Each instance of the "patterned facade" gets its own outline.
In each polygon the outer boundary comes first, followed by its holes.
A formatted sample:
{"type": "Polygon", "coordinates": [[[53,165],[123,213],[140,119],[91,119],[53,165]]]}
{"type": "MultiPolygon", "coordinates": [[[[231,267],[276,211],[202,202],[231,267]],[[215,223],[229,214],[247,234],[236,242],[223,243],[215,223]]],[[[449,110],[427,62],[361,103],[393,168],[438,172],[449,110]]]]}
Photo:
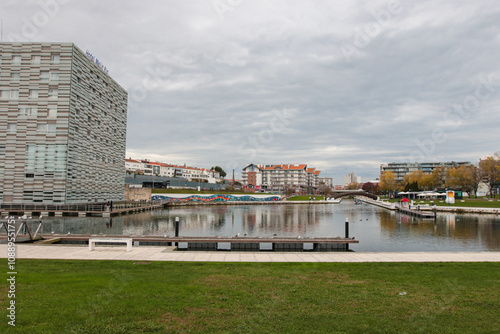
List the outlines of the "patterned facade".
{"type": "Polygon", "coordinates": [[[125,155],[127,108],[127,92],[83,52],[72,43],[0,43],[1,66],[0,89],[0,180],[0,203],[27,203],[64,204],[124,199],[124,181],[125,169],[123,162],[125,155]]]}

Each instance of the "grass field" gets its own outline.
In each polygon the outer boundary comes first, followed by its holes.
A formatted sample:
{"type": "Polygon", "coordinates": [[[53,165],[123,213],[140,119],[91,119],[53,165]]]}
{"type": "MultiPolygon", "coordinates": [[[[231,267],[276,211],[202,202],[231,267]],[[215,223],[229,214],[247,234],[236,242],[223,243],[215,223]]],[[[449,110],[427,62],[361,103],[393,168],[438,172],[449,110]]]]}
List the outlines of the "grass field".
{"type": "MultiPolygon", "coordinates": [[[[16,290],[16,328],[9,327],[5,315],[0,324],[0,333],[499,333],[498,312],[500,305],[500,263],[202,263],[108,261],[18,260],[16,290]]],[[[4,282],[1,287],[0,304],[5,313],[8,302],[7,287],[4,282]]],[[[1,259],[2,267],[7,268],[6,259],[1,259]]]]}

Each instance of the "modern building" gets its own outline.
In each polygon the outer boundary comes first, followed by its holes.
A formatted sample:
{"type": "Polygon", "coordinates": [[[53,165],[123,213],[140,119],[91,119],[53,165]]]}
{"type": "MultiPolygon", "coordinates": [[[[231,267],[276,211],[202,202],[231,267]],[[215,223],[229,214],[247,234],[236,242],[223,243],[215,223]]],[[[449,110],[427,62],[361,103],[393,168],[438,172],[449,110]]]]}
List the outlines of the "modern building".
{"type": "Polygon", "coordinates": [[[25,203],[66,204],[124,199],[125,154],[127,109],[127,92],[109,76],[106,69],[96,60],[71,43],[0,43],[0,180],[0,203],[25,203]]]}
{"type": "Polygon", "coordinates": [[[404,176],[412,173],[417,171],[421,171],[425,174],[431,174],[436,168],[441,167],[446,169],[458,167],[465,165],[467,166],[472,165],[470,162],[427,162],[421,163],[413,162],[415,163],[404,162],[396,163],[396,162],[381,164],[380,169],[380,173],[382,174],[389,171],[393,172],[396,176],[396,181],[403,181],[404,176]]]}
{"type": "Polygon", "coordinates": [[[318,188],[320,171],[313,168],[308,168],[306,164],[284,164],[278,165],[256,164],[248,164],[243,170],[242,175],[244,187],[257,190],[276,191],[286,191],[290,190],[299,194],[315,193],[318,188]]]}
{"type": "Polygon", "coordinates": [[[344,176],[344,186],[346,187],[350,184],[355,183],[360,184],[361,182],[361,177],[357,176],[353,173],[351,173],[344,176]]]}

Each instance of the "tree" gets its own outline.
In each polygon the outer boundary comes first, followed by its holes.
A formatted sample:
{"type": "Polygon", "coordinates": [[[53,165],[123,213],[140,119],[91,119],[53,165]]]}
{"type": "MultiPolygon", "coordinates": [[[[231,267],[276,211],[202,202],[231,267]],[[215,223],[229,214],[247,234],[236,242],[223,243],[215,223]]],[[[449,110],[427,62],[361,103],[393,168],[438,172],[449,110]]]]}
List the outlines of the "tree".
{"type": "Polygon", "coordinates": [[[378,194],[378,188],[379,188],[378,184],[370,183],[372,182],[367,182],[366,184],[365,182],[361,188],[361,189],[367,192],[374,194],[378,194]]]}
{"type": "Polygon", "coordinates": [[[484,179],[486,179],[488,187],[489,187],[490,197],[493,197],[493,189],[500,181],[500,154],[498,151],[494,156],[488,157],[484,160],[480,160],[479,165],[480,170],[481,168],[481,173],[484,179]]]}
{"type": "Polygon", "coordinates": [[[453,189],[460,190],[464,192],[469,192],[469,198],[472,191],[473,176],[471,171],[468,166],[462,165],[463,166],[453,168],[448,170],[446,184],[447,187],[453,189]]]}
{"type": "Polygon", "coordinates": [[[223,178],[228,174],[220,167],[218,166],[214,166],[216,167],[212,167],[211,170],[213,170],[219,172],[219,173],[222,179],[223,178]]]}
{"type": "Polygon", "coordinates": [[[446,182],[447,172],[445,167],[438,167],[433,170],[432,174],[433,189],[444,189],[446,184],[446,182]]]}
{"type": "Polygon", "coordinates": [[[434,183],[434,178],[432,174],[424,174],[421,180],[420,185],[424,190],[431,190],[435,188],[434,183]]]}
{"type": "Polygon", "coordinates": [[[359,184],[356,182],[352,182],[354,183],[350,183],[347,187],[347,190],[357,190],[359,188],[359,184]]]}
{"type": "Polygon", "coordinates": [[[382,191],[387,191],[389,192],[394,191],[398,188],[396,180],[396,176],[392,171],[388,171],[383,173],[380,175],[379,189],[382,191]]]}

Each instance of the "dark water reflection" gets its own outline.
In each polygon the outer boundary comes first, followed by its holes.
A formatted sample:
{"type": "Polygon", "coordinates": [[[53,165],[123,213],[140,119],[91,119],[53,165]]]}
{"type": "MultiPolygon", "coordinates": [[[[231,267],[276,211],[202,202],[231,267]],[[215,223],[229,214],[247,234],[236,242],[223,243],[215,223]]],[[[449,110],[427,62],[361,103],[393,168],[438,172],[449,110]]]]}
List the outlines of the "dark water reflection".
{"type": "Polygon", "coordinates": [[[174,236],[174,217],[180,217],[181,224],[180,233],[184,236],[233,236],[237,234],[253,236],[317,236],[330,237],[343,236],[346,218],[350,223],[350,234],[361,242],[350,247],[356,251],[500,251],[500,216],[491,215],[441,214],[436,222],[407,216],[366,204],[356,205],[351,201],[344,201],[340,204],[312,205],[213,206],[183,207],[111,218],[53,218],[45,220],[43,230],[44,236],[51,233],[62,234],[128,235],[135,236],[174,236]]]}

